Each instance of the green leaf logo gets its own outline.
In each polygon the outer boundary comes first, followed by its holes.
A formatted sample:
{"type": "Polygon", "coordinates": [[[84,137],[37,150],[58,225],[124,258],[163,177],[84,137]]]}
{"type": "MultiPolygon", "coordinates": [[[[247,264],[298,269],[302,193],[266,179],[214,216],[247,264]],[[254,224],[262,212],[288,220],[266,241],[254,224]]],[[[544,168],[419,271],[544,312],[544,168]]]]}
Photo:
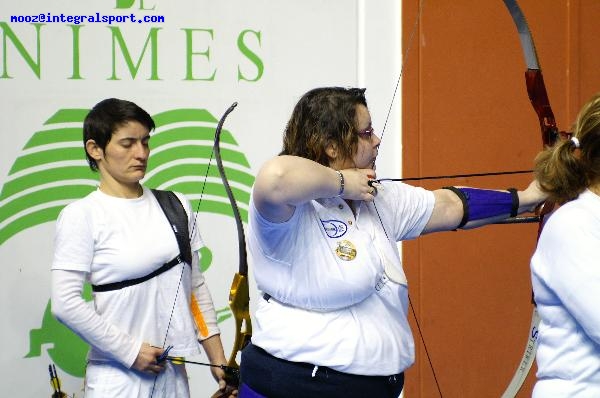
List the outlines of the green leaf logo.
{"type": "Polygon", "coordinates": [[[46,128],[35,133],[26,144],[21,154],[15,161],[0,194],[0,245],[16,234],[28,228],[56,219],[61,209],[67,204],[90,193],[97,184],[97,175],[89,170],[86,164],[82,147],[82,121],[89,110],[79,109],[58,110],[45,124],[46,128]]]}

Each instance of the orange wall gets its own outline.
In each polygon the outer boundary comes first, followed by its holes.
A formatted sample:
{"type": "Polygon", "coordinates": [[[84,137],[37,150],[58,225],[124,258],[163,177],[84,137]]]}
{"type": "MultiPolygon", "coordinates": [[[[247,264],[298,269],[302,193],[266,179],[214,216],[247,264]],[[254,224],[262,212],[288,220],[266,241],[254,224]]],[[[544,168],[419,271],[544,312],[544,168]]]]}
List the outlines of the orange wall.
{"type": "MultiPolygon", "coordinates": [[[[413,44],[408,42],[419,8],[418,0],[403,1],[403,47],[410,47],[403,77],[403,173],[404,177],[531,169],[534,156],[542,148],[537,118],[526,95],[523,73],[525,66],[515,26],[502,1],[456,0],[425,0],[413,44]]],[[[534,249],[537,225],[490,225],[478,230],[451,232],[428,236],[404,244],[404,262],[409,278],[411,298],[444,398],[499,397],[509,383],[524,350],[532,310],[529,259],[534,249]]],[[[532,30],[551,102],[560,129],[568,129],[581,105],[594,93],[600,90],[600,57],[596,56],[600,43],[600,3],[596,0],[521,0],[520,4],[532,30]]],[[[418,362],[407,372],[406,398],[439,397],[419,333],[413,321],[418,362]]],[[[467,185],[492,188],[525,187],[532,175],[465,178],[423,183],[428,189],[449,185],[467,185]]],[[[518,397],[530,397],[535,375],[533,370],[518,397]]]]}

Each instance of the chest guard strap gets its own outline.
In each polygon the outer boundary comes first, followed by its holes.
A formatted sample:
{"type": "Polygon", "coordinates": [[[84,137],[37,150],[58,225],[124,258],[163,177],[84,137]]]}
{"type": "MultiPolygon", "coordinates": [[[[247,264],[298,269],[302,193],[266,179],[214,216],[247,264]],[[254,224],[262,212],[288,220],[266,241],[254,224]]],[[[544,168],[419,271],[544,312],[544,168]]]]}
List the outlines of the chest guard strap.
{"type": "Polygon", "coordinates": [[[92,285],[93,292],[102,292],[116,290],[142,283],[169,270],[179,263],[184,262],[191,265],[192,260],[191,247],[189,237],[188,219],[187,214],[179,198],[173,192],[151,189],[169,222],[177,240],[180,252],[178,256],[147,275],[137,278],[100,285],[92,285]]]}

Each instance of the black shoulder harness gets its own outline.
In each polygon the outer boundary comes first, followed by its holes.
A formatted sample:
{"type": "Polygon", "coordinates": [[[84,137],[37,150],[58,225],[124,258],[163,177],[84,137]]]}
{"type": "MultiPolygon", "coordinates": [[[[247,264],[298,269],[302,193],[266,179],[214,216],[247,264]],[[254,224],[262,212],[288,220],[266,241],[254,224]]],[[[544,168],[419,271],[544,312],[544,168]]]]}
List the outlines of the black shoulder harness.
{"type": "Polygon", "coordinates": [[[191,265],[192,261],[192,256],[189,235],[188,220],[187,213],[178,197],[173,192],[153,189],[152,191],[170,224],[178,243],[180,254],[151,273],[141,277],[128,280],[100,285],[92,285],[93,292],[100,292],[116,290],[144,282],[172,268],[179,263],[184,262],[191,265]]]}
{"type": "Polygon", "coordinates": [[[179,246],[181,258],[186,263],[191,264],[192,258],[189,234],[187,213],[178,197],[171,191],[167,191],[152,189],[152,191],[158,201],[173,230],[179,246]]]}

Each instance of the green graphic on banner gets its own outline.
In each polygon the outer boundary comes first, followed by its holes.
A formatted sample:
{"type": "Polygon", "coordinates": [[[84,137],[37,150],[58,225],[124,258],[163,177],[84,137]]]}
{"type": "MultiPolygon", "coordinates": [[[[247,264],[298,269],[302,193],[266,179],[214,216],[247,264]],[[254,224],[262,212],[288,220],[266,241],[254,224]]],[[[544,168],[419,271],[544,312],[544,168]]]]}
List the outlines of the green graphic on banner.
{"type": "MultiPolygon", "coordinates": [[[[60,109],[44,123],[44,128],[34,133],[14,162],[0,193],[0,245],[23,230],[55,220],[66,205],[88,194],[97,188],[98,174],[91,171],[86,162],[82,139],[82,124],[89,109],[60,109]]],[[[151,152],[144,185],[148,187],[176,191],[185,194],[196,211],[234,217],[213,157],[213,139],[218,120],[205,109],[174,109],[152,116],[157,126],[150,141],[151,152]]],[[[43,344],[53,344],[53,348],[47,350],[54,363],[64,371],[76,377],[84,377],[85,359],[89,346],[67,328],[52,317],[49,300],[42,319],[42,328],[30,330],[30,350],[25,358],[40,357],[43,344]]],[[[221,139],[221,152],[227,176],[238,203],[248,205],[251,187],[254,181],[249,164],[232,134],[223,129],[221,139]]],[[[202,248],[200,268],[204,271],[212,264],[212,252],[207,248],[202,248]]],[[[232,316],[227,307],[217,310],[218,323],[232,316]]],[[[90,289],[87,285],[83,295],[86,302],[92,298],[90,289]]],[[[247,209],[240,208],[242,219],[247,222],[247,209]]]]}
{"type": "MultiPolygon", "coordinates": [[[[116,0],[116,4],[115,8],[118,9],[129,9],[133,7],[133,6],[136,2],[136,0],[116,0]]],[[[139,9],[142,10],[153,10],[155,9],[155,5],[150,6],[152,7],[146,8],[144,6],[144,0],[139,0],[139,9]]]]}

